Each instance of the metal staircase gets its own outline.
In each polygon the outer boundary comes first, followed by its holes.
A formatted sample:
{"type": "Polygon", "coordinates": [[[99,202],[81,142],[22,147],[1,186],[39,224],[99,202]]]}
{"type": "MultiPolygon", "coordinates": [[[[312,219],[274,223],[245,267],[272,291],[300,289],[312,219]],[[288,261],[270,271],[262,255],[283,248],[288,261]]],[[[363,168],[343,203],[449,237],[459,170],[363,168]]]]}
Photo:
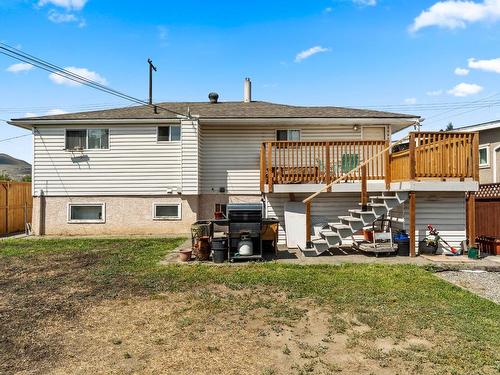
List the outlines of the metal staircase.
{"type": "Polygon", "coordinates": [[[314,231],[309,248],[300,249],[305,256],[318,256],[342,244],[342,240],[350,237],[356,232],[364,228],[371,227],[374,221],[387,214],[393,209],[406,201],[409,196],[408,192],[396,192],[392,193],[383,193],[377,196],[371,196],[367,205],[367,210],[357,209],[353,209],[349,210],[350,216],[338,216],[339,222],[318,224],[313,227],[314,231]]]}

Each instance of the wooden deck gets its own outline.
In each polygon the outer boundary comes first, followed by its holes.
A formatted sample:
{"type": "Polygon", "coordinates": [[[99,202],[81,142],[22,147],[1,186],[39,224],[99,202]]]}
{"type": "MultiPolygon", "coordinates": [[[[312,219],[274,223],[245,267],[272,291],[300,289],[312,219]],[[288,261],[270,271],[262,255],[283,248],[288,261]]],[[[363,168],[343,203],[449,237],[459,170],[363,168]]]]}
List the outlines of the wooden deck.
{"type": "Polygon", "coordinates": [[[392,182],[416,180],[439,180],[456,179],[460,180],[471,179],[475,181],[479,180],[478,133],[428,132],[415,132],[410,134],[407,142],[400,145],[398,150],[392,150],[389,141],[301,141],[297,142],[281,141],[264,142],[261,146],[260,155],[260,188],[263,193],[267,184],[267,191],[272,193],[274,184],[329,184],[350,172],[345,178],[346,181],[385,180],[387,186],[392,182]],[[362,168],[357,168],[368,160],[371,161],[362,168]]]}

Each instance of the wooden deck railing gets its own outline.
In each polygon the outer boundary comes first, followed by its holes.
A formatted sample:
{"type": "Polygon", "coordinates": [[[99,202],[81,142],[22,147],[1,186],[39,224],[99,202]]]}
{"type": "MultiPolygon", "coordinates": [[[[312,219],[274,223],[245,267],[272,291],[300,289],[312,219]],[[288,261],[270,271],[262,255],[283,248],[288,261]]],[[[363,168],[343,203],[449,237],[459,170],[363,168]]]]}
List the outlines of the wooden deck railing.
{"type": "Polygon", "coordinates": [[[462,180],[468,178],[478,181],[479,166],[478,153],[478,133],[436,132],[420,132],[418,133],[411,133],[409,139],[408,149],[403,151],[392,153],[390,160],[391,172],[391,181],[396,181],[457,178],[462,180]]]}
{"type": "MultiPolygon", "coordinates": [[[[274,184],[306,184],[310,183],[327,185],[343,176],[342,181],[362,181],[362,172],[360,166],[366,161],[366,180],[385,180],[387,186],[392,182],[432,179],[472,179],[478,182],[479,176],[478,134],[458,132],[412,132],[404,139],[397,142],[406,149],[390,153],[389,141],[310,141],[290,142],[282,141],[264,142],[261,146],[260,164],[261,192],[268,184],[268,191],[272,193],[274,184]]],[[[326,191],[332,191],[329,187],[326,191]]]]}
{"type": "MultiPolygon", "coordinates": [[[[371,180],[383,180],[387,174],[388,166],[388,155],[379,153],[389,145],[388,141],[355,141],[311,141],[289,142],[279,141],[262,143],[261,150],[260,166],[261,172],[261,190],[264,191],[264,186],[267,182],[270,192],[274,184],[317,183],[327,184],[360,165],[363,161],[377,155],[366,169],[366,179],[371,180]]],[[[356,170],[356,172],[349,176],[348,180],[362,180],[361,170],[356,170]]]]}

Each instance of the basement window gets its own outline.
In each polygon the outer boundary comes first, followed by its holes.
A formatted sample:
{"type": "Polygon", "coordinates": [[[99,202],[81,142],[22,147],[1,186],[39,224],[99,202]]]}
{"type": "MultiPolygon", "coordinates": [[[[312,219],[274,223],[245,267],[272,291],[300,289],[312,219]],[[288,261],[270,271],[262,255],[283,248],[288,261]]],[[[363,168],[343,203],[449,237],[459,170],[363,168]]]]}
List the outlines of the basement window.
{"type": "Polygon", "coordinates": [[[483,146],[479,148],[479,166],[482,167],[489,167],[489,147],[487,146],[483,146]]]}
{"type": "Polygon", "coordinates": [[[279,141],[300,141],[300,130],[277,130],[276,133],[276,140],[279,141]]]}
{"type": "Polygon", "coordinates": [[[109,129],[66,129],[65,144],[65,148],[68,150],[103,149],[109,149],[109,129]]]}
{"type": "Polygon", "coordinates": [[[68,204],[68,223],[105,223],[105,205],[101,203],[90,203],[88,204],[68,204]]]}
{"type": "Polygon", "coordinates": [[[181,126],[177,125],[172,125],[168,126],[159,126],[157,129],[157,141],[160,142],[167,142],[180,141],[181,139],[181,126]]]}
{"type": "Polygon", "coordinates": [[[153,204],[153,219],[158,220],[181,220],[181,205],[179,202],[174,204],[153,204]]]}

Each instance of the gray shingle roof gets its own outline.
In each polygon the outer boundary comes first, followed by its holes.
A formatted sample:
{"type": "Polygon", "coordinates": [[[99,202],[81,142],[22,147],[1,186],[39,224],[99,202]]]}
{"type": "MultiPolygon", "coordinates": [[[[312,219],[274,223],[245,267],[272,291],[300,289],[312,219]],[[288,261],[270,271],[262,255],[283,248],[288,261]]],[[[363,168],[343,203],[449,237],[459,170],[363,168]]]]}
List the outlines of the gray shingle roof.
{"type": "Polygon", "coordinates": [[[191,115],[198,115],[202,118],[237,118],[357,118],[416,118],[420,116],[361,109],[326,106],[295,106],[259,101],[253,101],[249,103],[239,102],[221,102],[214,104],[207,102],[170,102],[158,103],[157,115],[150,106],[137,106],[103,110],[36,117],[29,118],[29,120],[80,120],[103,119],[150,119],[177,118],[176,114],[163,109],[164,108],[187,115],[189,107],[191,115]]]}

